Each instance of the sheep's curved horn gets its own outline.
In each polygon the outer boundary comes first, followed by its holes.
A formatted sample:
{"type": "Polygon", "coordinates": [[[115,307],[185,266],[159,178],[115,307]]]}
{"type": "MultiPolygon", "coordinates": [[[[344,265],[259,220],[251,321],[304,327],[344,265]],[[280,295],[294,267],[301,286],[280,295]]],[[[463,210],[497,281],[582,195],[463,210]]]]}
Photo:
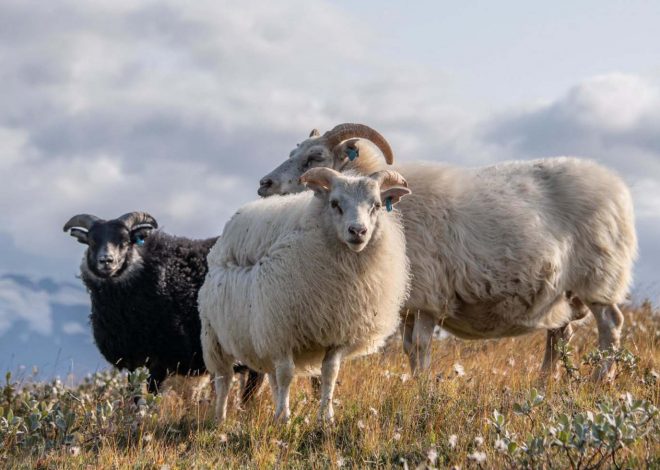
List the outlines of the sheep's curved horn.
{"type": "Polygon", "coordinates": [[[395,186],[404,187],[408,187],[407,181],[403,177],[402,175],[397,172],[390,170],[381,170],[370,175],[370,177],[379,183],[381,189],[386,189],[395,186]]]}
{"type": "Polygon", "coordinates": [[[363,124],[344,123],[334,127],[332,130],[326,132],[322,137],[327,143],[328,148],[332,149],[338,144],[349,138],[357,137],[367,139],[377,146],[381,151],[385,159],[388,164],[393,164],[394,159],[392,150],[389,144],[383,136],[375,130],[363,124]]]}
{"type": "Polygon", "coordinates": [[[129,230],[133,230],[139,228],[146,227],[157,228],[158,226],[157,222],[151,215],[145,212],[131,212],[121,216],[117,219],[125,224],[129,230]]]}
{"type": "Polygon", "coordinates": [[[94,215],[86,214],[80,214],[73,216],[64,226],[62,231],[67,232],[73,228],[80,228],[88,231],[94,223],[100,219],[94,215]]]}

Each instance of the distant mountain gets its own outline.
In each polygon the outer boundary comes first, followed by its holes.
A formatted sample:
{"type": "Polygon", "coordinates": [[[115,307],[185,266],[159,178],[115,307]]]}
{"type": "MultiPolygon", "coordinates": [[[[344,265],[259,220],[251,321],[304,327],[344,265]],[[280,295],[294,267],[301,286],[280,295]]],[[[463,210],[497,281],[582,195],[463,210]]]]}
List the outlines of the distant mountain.
{"type": "Polygon", "coordinates": [[[80,378],[90,372],[108,367],[108,363],[101,356],[93,342],[88,318],[90,311],[89,297],[81,284],[56,282],[50,279],[33,280],[21,275],[0,275],[0,371],[9,371],[29,374],[34,366],[39,370],[38,378],[47,379],[57,376],[64,378],[72,374],[74,378],[80,378]]]}

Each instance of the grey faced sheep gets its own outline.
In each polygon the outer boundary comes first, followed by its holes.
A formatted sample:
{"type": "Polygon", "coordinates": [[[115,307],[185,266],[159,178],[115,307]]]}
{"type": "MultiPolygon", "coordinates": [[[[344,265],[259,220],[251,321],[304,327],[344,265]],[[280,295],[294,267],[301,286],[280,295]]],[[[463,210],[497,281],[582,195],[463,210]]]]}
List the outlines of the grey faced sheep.
{"type": "MultiPolygon", "coordinates": [[[[469,169],[437,164],[406,164],[395,167],[407,180],[413,192],[399,207],[403,217],[413,278],[411,292],[405,311],[404,346],[413,369],[430,367],[430,344],[434,326],[438,324],[461,338],[492,338],[522,334],[540,328],[549,330],[543,369],[546,374],[554,369],[557,357],[553,347],[558,339],[570,340],[572,330],[570,322],[592,312],[598,324],[600,349],[618,348],[623,317],[618,307],[628,292],[637,245],[631,196],[625,184],[616,175],[593,162],[570,158],[554,158],[469,169]]],[[[289,159],[261,180],[259,195],[293,193],[305,189],[296,179],[305,169],[319,166],[367,173],[384,167],[382,157],[369,145],[359,145],[354,138],[371,139],[391,163],[391,151],[381,135],[363,125],[343,124],[322,135],[315,131],[292,151],[289,159]]],[[[595,378],[611,376],[612,364],[603,364],[595,378]]]]}
{"type": "Polygon", "coordinates": [[[322,374],[320,419],[333,418],[332,396],[341,360],[373,352],[397,329],[399,313],[408,291],[409,273],[403,230],[397,213],[388,213],[383,205],[389,208],[410,192],[400,175],[385,170],[366,177],[346,176],[330,169],[318,168],[304,174],[301,182],[315,192],[255,201],[241,208],[225,226],[221,242],[214,246],[209,255],[209,272],[199,294],[204,359],[208,369],[216,375],[217,404],[216,416],[219,421],[225,420],[228,387],[231,379],[233,361],[238,360],[252,368],[269,374],[276,403],[275,419],[286,421],[289,417],[289,386],[295,374],[322,374]]]}
{"type": "MultiPolygon", "coordinates": [[[[145,212],[132,212],[115,219],[106,221],[92,215],[82,214],[71,217],[63,229],[88,247],[81,265],[81,277],[91,297],[92,312],[90,318],[94,339],[102,355],[113,365],[131,371],[141,366],[147,366],[150,372],[147,386],[150,392],[156,393],[167,374],[200,374],[205,372],[200,341],[200,321],[197,306],[197,294],[207,272],[206,256],[217,239],[193,240],[169,235],[157,230],[157,221],[145,212]]],[[[258,387],[264,376],[251,372],[243,391],[243,399],[247,400],[258,387]]],[[[245,366],[239,366],[237,370],[246,371],[245,366]]]]}

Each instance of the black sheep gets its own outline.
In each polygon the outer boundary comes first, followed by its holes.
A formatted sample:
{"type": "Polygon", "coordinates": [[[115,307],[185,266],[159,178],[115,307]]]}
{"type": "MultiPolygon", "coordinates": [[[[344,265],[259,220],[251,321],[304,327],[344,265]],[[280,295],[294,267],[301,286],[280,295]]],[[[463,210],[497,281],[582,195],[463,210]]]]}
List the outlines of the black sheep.
{"type": "MultiPolygon", "coordinates": [[[[115,219],[106,221],[89,214],[75,215],[65,225],[63,230],[88,247],[81,266],[81,277],[91,297],[92,311],[90,317],[94,340],[103,356],[118,368],[132,371],[141,366],[149,368],[148,390],[155,394],[168,374],[198,375],[206,371],[202,355],[197,295],[207,273],[207,254],[217,239],[195,240],[172,236],[157,230],[157,221],[145,212],[132,212],[115,219]]],[[[250,371],[242,393],[243,402],[247,400],[261,383],[263,375],[250,371]]],[[[238,365],[235,371],[244,373],[248,368],[238,365]]]]}

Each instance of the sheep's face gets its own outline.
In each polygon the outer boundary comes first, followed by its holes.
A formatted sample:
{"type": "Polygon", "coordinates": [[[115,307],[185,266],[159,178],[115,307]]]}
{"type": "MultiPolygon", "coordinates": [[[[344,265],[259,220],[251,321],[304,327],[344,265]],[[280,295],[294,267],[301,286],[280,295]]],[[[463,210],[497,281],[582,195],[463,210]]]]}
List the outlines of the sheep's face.
{"type": "Polygon", "coordinates": [[[306,187],[300,183],[299,179],[307,170],[317,167],[322,167],[333,168],[335,158],[332,152],[320,142],[318,138],[310,138],[301,143],[294,149],[290,153],[289,158],[270,173],[260,180],[260,186],[257,193],[262,197],[266,197],[277,194],[282,195],[304,191],[306,187]]]}
{"type": "Polygon", "coordinates": [[[309,169],[320,167],[333,169],[339,171],[344,171],[349,163],[357,158],[359,154],[358,142],[362,139],[371,142],[381,151],[388,165],[393,163],[393,156],[391,148],[383,136],[373,129],[362,124],[343,123],[322,135],[314,128],[308,138],[291,151],[288,159],[274,170],[260,180],[259,195],[265,197],[277,194],[281,195],[300,192],[305,189],[299,178],[309,169]]]}
{"type": "Polygon", "coordinates": [[[306,187],[300,181],[300,177],[309,169],[320,167],[336,169],[341,171],[348,161],[358,154],[357,139],[350,139],[331,149],[326,146],[326,142],[322,138],[311,137],[296,146],[290,153],[289,158],[270,173],[261,179],[258,194],[263,197],[274,195],[282,195],[304,191],[306,187]]]}
{"type": "Polygon", "coordinates": [[[84,271],[102,279],[119,279],[141,265],[141,253],[145,241],[157,226],[155,219],[145,213],[136,212],[127,214],[117,219],[107,221],[85,214],[74,216],[65,226],[64,230],[67,231],[81,243],[88,246],[83,267],[84,271]]]}
{"type": "Polygon", "coordinates": [[[138,250],[138,239],[135,234],[131,239],[131,233],[125,225],[118,221],[110,221],[106,223],[95,223],[90,229],[87,235],[88,248],[86,254],[86,260],[88,269],[99,277],[104,278],[119,277],[130,264],[140,258],[138,250]]]}
{"type": "Polygon", "coordinates": [[[326,201],[326,211],[335,229],[337,237],[352,251],[359,252],[365,248],[378,227],[378,218],[381,212],[382,206],[379,189],[377,183],[367,180],[352,181],[347,179],[335,183],[329,192],[325,195],[326,201]]]}
{"type": "Polygon", "coordinates": [[[410,193],[403,178],[393,172],[385,172],[391,174],[389,179],[385,180],[380,176],[381,171],[368,177],[345,176],[333,170],[325,168],[318,168],[307,172],[301,177],[302,183],[315,191],[316,196],[322,198],[324,205],[324,215],[334,228],[337,238],[351,250],[355,252],[360,252],[366,247],[379,228],[379,219],[387,206],[391,207],[398,202],[400,198],[410,193]],[[398,178],[391,176],[395,174],[398,178]]]}

